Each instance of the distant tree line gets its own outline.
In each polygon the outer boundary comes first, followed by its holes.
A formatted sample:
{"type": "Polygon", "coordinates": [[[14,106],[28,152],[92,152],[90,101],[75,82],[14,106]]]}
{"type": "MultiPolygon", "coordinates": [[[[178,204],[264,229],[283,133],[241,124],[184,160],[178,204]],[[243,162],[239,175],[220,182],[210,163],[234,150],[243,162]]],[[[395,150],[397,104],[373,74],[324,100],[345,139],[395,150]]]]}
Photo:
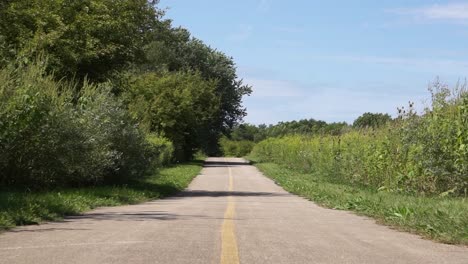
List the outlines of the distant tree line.
{"type": "Polygon", "coordinates": [[[340,135],[352,129],[375,129],[383,126],[392,121],[392,119],[389,114],[375,113],[371,113],[367,112],[356,119],[352,125],[350,125],[345,122],[336,122],[328,123],[324,121],[312,119],[304,119],[297,121],[280,122],[273,125],[264,125],[266,124],[255,125],[244,123],[234,127],[230,135],[230,139],[234,141],[240,141],[244,140],[258,142],[271,137],[280,137],[288,135],[340,135]]]}

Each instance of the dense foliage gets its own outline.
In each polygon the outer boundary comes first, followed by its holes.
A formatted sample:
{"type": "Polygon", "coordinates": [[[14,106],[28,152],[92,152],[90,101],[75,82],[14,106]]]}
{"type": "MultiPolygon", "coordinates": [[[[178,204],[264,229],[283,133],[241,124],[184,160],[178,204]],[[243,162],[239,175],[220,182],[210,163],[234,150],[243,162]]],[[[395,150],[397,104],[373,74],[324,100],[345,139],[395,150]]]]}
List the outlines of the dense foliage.
{"type": "Polygon", "coordinates": [[[345,122],[339,123],[327,123],[324,121],[318,121],[314,119],[305,119],[299,121],[279,122],[278,124],[269,126],[262,124],[257,126],[250,124],[240,124],[234,127],[228,137],[221,138],[219,142],[222,151],[224,155],[242,157],[247,155],[252,149],[255,144],[268,138],[275,137],[282,137],[288,135],[338,135],[347,131],[350,127],[345,122]]]}
{"type": "Polygon", "coordinates": [[[174,143],[176,157],[180,160],[186,160],[191,158],[195,152],[197,148],[207,141],[204,134],[204,130],[210,122],[215,116],[219,108],[219,98],[215,95],[215,90],[217,82],[212,80],[208,81],[202,78],[199,73],[177,73],[160,75],[153,73],[148,73],[136,77],[130,86],[129,90],[124,93],[125,97],[129,102],[129,109],[140,122],[141,126],[147,131],[153,131],[165,136],[174,143]]]}
{"type": "Polygon", "coordinates": [[[353,124],[353,127],[358,128],[378,128],[383,126],[392,121],[392,119],[389,114],[376,113],[372,113],[366,112],[355,120],[353,124]]]}
{"type": "Polygon", "coordinates": [[[141,176],[148,165],[150,157],[145,154],[147,148],[144,136],[132,120],[120,101],[111,94],[105,84],[95,85],[84,82],[79,92],[73,93],[77,84],[64,81],[57,81],[51,76],[46,74],[43,66],[32,64],[33,65],[17,68],[10,67],[0,70],[0,101],[2,105],[0,112],[0,183],[4,185],[45,185],[94,184],[108,180],[113,182],[141,176]]]}
{"type": "Polygon", "coordinates": [[[2,53],[13,59],[17,56],[27,59],[38,52],[46,52],[49,56],[51,70],[55,71],[61,77],[65,75],[71,77],[76,76],[82,78],[86,76],[94,80],[104,80],[117,70],[121,70],[125,66],[140,60],[143,54],[143,47],[151,38],[154,33],[161,12],[156,9],[146,0],[124,0],[120,1],[106,0],[87,0],[83,1],[61,0],[8,0],[0,5],[0,33],[3,44],[8,50],[2,53]]]}
{"type": "Polygon", "coordinates": [[[224,137],[220,139],[220,145],[224,156],[243,157],[249,154],[252,150],[255,144],[253,141],[246,140],[242,140],[238,141],[228,139],[227,137],[224,137]]]}
{"type": "Polygon", "coordinates": [[[234,125],[246,115],[246,110],[242,106],[242,97],[251,93],[251,87],[244,85],[242,81],[237,78],[236,69],[233,60],[222,53],[205,45],[202,41],[190,37],[190,33],[186,30],[181,28],[171,28],[169,23],[163,23],[160,29],[164,34],[161,34],[145,47],[146,61],[139,67],[144,71],[167,71],[171,72],[178,71],[198,72],[205,80],[217,80],[214,92],[219,99],[219,106],[210,120],[205,126],[203,138],[209,139],[199,146],[208,154],[218,154],[217,144],[221,134],[227,134],[234,125]]]}
{"type": "MultiPolygon", "coordinates": [[[[276,124],[268,126],[264,124],[259,125],[245,124],[239,124],[233,128],[227,138],[223,138],[219,141],[222,150],[225,155],[236,156],[242,157],[248,154],[247,150],[252,148],[254,144],[266,139],[286,136],[291,135],[305,135],[309,136],[318,135],[340,135],[349,131],[352,127],[344,122],[333,123],[312,119],[305,119],[297,121],[280,122],[276,124]]],[[[385,124],[387,122],[380,122],[380,117],[389,118],[391,117],[387,115],[379,114],[366,113],[356,120],[367,120],[367,116],[376,116],[379,121],[378,125],[369,127],[377,127],[385,124]]]]}
{"type": "Polygon", "coordinates": [[[150,169],[175,161],[190,160],[196,152],[202,150],[211,153],[219,152],[218,139],[244,117],[245,111],[241,104],[242,96],[250,94],[250,88],[237,78],[234,60],[193,37],[186,29],[173,27],[170,20],[163,19],[164,12],[157,8],[158,1],[138,0],[89,0],[81,1],[59,0],[7,0],[0,3],[0,185],[14,185],[28,187],[70,186],[122,182],[141,177],[150,169]]]}
{"type": "Polygon", "coordinates": [[[432,87],[432,105],[426,109],[422,115],[417,115],[412,108],[401,110],[401,115],[397,120],[380,129],[364,129],[356,130],[337,136],[330,135],[320,136],[289,136],[282,138],[270,138],[256,145],[252,153],[261,160],[269,161],[300,169],[306,172],[317,172],[339,182],[371,186],[383,190],[410,193],[447,195],[452,194],[466,195],[468,184],[468,93],[464,86],[452,91],[437,81],[432,87]]]}

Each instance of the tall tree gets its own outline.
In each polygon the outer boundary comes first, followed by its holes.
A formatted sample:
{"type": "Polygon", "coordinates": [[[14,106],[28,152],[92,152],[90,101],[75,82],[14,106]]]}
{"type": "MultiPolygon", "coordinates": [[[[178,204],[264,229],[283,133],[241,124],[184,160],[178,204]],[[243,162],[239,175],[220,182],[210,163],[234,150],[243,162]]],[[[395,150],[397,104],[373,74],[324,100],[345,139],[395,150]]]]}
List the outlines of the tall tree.
{"type": "Polygon", "coordinates": [[[139,0],[84,0],[80,1],[70,0],[8,0],[2,2],[0,6],[0,46],[3,56],[23,56],[25,61],[33,57],[38,52],[43,51],[48,54],[51,68],[59,76],[80,77],[88,76],[89,79],[101,81],[109,77],[113,71],[119,70],[132,62],[142,59],[143,47],[148,41],[157,26],[158,19],[163,13],[155,8],[155,1],[139,0]],[[16,53],[11,51],[16,49],[16,53]]]}
{"type": "Polygon", "coordinates": [[[205,128],[215,116],[219,107],[219,98],[215,95],[215,90],[217,82],[214,80],[206,80],[198,73],[190,73],[179,72],[175,73],[148,73],[135,77],[129,90],[124,95],[129,103],[129,108],[131,112],[140,122],[142,127],[147,131],[157,133],[170,139],[174,144],[177,160],[185,160],[190,159],[196,150],[202,145],[203,135],[205,128]]]}
{"type": "Polygon", "coordinates": [[[156,35],[155,40],[146,46],[147,62],[141,67],[145,71],[159,71],[163,70],[174,71],[198,71],[207,80],[217,80],[216,93],[220,100],[220,108],[207,127],[206,126],[203,138],[207,140],[204,145],[204,150],[209,154],[215,154],[218,149],[217,143],[222,133],[227,134],[246,114],[246,110],[242,105],[242,97],[251,94],[251,87],[244,84],[238,77],[236,73],[236,67],[232,58],[219,51],[208,46],[198,39],[191,37],[189,32],[182,28],[171,28],[170,21],[166,21],[163,27],[159,29],[161,33],[156,35]]]}

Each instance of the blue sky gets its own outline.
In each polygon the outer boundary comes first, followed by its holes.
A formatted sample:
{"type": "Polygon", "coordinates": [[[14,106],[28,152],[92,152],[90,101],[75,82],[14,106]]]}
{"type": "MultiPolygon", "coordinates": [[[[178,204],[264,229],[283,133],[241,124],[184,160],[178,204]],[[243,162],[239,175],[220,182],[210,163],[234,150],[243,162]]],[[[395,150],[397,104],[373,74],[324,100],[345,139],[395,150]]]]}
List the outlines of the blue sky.
{"type": "Polygon", "coordinates": [[[245,122],[257,124],[311,118],[329,121],[352,121],[364,112],[385,112],[395,116],[396,107],[406,105],[408,101],[415,101],[421,110],[430,96],[427,90],[427,85],[437,77],[452,86],[459,80],[464,80],[468,72],[468,1],[422,1],[418,0],[340,1],[293,0],[289,1],[271,0],[244,0],[230,1],[200,0],[196,1],[178,0],[161,0],[159,7],[168,8],[166,17],[172,19],[174,24],[188,28],[195,37],[233,57],[237,64],[239,77],[252,86],[255,92],[243,100],[248,112],[245,122]]]}

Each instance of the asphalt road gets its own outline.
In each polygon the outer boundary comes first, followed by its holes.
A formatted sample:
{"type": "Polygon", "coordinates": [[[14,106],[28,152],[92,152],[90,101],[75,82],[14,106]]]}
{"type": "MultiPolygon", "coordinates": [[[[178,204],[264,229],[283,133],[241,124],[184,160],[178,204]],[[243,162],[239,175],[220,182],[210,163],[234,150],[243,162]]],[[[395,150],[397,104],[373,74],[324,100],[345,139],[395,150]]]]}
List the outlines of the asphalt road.
{"type": "Polygon", "coordinates": [[[204,263],[390,263],[468,263],[468,247],[445,245],[422,239],[415,235],[396,231],[377,224],[371,219],[354,215],[348,212],[322,208],[309,201],[288,193],[260,173],[255,167],[247,165],[242,159],[210,158],[202,172],[192,183],[188,189],[176,197],[154,201],[138,205],[101,208],[80,216],[67,218],[63,221],[17,228],[0,235],[0,263],[204,263]]]}

